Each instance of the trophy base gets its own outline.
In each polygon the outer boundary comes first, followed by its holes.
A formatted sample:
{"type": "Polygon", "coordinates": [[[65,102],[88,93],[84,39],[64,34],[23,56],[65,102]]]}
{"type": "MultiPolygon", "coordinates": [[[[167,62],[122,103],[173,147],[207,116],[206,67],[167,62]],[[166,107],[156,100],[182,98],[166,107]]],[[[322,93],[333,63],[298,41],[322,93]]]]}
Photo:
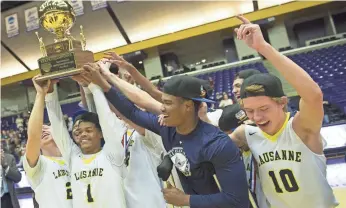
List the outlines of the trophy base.
{"type": "Polygon", "coordinates": [[[75,51],[70,51],[59,54],[52,56],[43,57],[38,60],[40,70],[42,76],[36,79],[38,81],[44,81],[50,79],[60,79],[75,75],[81,73],[83,69],[82,68],[84,64],[89,63],[94,63],[94,57],[92,51],[87,51],[73,50],[75,51]]]}
{"type": "Polygon", "coordinates": [[[61,79],[75,75],[79,74],[84,70],[82,69],[74,69],[76,70],[71,70],[59,73],[54,74],[44,75],[35,79],[35,80],[39,82],[49,80],[61,79]]]}

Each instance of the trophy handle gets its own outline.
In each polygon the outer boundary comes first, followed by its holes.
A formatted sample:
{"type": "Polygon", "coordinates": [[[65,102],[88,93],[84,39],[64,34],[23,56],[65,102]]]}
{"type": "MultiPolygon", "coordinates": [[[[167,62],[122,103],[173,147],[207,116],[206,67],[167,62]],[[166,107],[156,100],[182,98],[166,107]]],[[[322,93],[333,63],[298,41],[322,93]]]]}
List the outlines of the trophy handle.
{"type": "Polygon", "coordinates": [[[41,37],[39,37],[39,35],[37,31],[35,33],[38,39],[40,45],[38,46],[40,46],[40,50],[42,54],[43,57],[46,57],[47,55],[47,54],[44,42],[43,43],[43,38],[41,37]]]}
{"type": "Polygon", "coordinates": [[[83,50],[87,49],[86,48],[86,39],[84,35],[83,28],[82,24],[81,26],[80,24],[80,28],[81,30],[80,34],[82,41],[81,39],[82,49],[83,50]]]}

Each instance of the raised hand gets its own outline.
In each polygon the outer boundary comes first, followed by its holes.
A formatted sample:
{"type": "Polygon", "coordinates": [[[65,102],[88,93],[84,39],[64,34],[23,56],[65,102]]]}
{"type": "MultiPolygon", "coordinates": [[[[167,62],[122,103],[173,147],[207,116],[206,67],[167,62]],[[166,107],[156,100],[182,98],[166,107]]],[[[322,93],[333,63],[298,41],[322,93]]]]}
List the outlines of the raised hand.
{"type": "Polygon", "coordinates": [[[237,35],[237,39],[242,40],[250,47],[257,51],[258,51],[263,47],[267,46],[267,42],[265,41],[259,25],[255,24],[253,24],[247,19],[243,16],[242,15],[238,15],[237,17],[242,23],[239,28],[237,28],[234,30],[237,35]]]}
{"type": "Polygon", "coordinates": [[[80,74],[76,75],[75,75],[70,78],[75,81],[79,84],[79,85],[83,87],[87,87],[90,83],[91,81],[84,76],[83,77],[83,73],[80,74]]]}
{"type": "Polygon", "coordinates": [[[120,56],[113,52],[106,52],[104,58],[109,60],[107,61],[114,64],[115,64],[120,68],[124,69],[128,71],[131,70],[136,70],[136,68],[131,64],[125,60],[120,56]]]}
{"type": "Polygon", "coordinates": [[[158,116],[158,122],[160,125],[161,126],[166,126],[166,122],[165,124],[164,119],[165,115],[161,114],[158,116]]]}
{"type": "Polygon", "coordinates": [[[46,95],[47,93],[51,93],[53,90],[53,85],[59,81],[55,80],[51,81],[52,80],[38,81],[36,80],[37,78],[43,76],[41,75],[36,75],[32,80],[33,83],[36,90],[38,94],[41,94],[46,95]]]}
{"type": "Polygon", "coordinates": [[[105,90],[109,89],[111,87],[105,78],[100,74],[101,69],[99,65],[95,63],[87,63],[89,64],[85,64],[83,67],[84,72],[82,72],[82,75],[85,80],[90,81],[95,84],[98,85],[105,90]]]}
{"type": "Polygon", "coordinates": [[[111,64],[108,59],[104,58],[100,59],[97,63],[100,67],[100,71],[102,75],[107,77],[108,76],[111,74],[110,70],[110,66],[111,64]]]}

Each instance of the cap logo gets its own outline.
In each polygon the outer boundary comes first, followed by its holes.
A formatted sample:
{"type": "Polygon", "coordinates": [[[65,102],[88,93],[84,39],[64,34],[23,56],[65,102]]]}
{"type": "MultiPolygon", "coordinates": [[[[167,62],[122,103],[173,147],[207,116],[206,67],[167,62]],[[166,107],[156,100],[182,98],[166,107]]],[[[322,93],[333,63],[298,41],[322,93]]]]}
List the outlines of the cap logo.
{"type": "Polygon", "coordinates": [[[201,84],[200,90],[201,92],[200,97],[204,98],[206,96],[206,92],[201,84]]]}
{"type": "Polygon", "coordinates": [[[241,110],[235,114],[235,116],[239,121],[243,121],[247,119],[247,115],[246,115],[245,111],[241,110]]]}

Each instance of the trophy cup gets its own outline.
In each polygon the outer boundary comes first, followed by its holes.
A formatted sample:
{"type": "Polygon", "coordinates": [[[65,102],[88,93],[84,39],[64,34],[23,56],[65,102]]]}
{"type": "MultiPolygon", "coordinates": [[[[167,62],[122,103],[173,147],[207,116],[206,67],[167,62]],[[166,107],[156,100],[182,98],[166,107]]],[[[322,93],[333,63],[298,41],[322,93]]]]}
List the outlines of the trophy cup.
{"type": "Polygon", "coordinates": [[[85,50],[86,42],[83,32],[83,27],[80,25],[81,33],[80,31],[81,41],[76,40],[70,33],[70,31],[75,21],[75,13],[72,6],[67,1],[57,0],[48,0],[39,7],[39,17],[40,25],[48,31],[56,35],[56,38],[53,44],[45,46],[42,38],[36,33],[40,46],[40,50],[43,57],[38,60],[39,67],[42,76],[36,79],[38,81],[42,81],[50,79],[59,79],[78,74],[82,71],[82,67],[85,63],[94,62],[93,52],[85,50]]]}

